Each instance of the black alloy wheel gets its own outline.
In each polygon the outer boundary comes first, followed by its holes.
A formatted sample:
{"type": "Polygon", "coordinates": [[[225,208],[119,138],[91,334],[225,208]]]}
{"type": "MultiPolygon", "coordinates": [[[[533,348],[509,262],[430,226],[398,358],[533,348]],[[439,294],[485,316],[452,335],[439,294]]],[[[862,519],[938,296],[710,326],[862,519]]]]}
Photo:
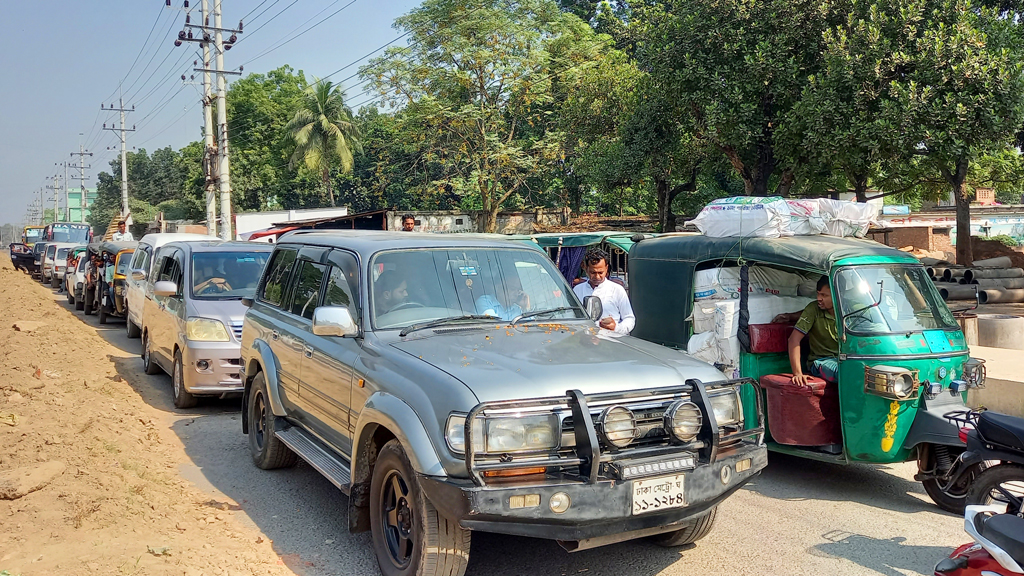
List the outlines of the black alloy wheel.
{"type": "Polygon", "coordinates": [[[395,567],[401,570],[407,569],[412,560],[413,546],[414,514],[409,502],[410,492],[408,484],[399,471],[392,469],[384,479],[380,506],[383,534],[391,560],[395,567]]]}

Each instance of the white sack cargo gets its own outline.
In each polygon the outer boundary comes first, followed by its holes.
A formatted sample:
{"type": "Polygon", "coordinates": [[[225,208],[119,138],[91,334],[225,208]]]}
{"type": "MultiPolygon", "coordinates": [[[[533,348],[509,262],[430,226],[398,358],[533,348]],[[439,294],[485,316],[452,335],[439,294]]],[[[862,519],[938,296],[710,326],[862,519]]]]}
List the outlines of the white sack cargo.
{"type": "Polygon", "coordinates": [[[719,355],[719,363],[723,365],[737,367],[740,365],[741,347],[738,337],[733,336],[729,338],[716,338],[719,355]]]}
{"type": "Polygon", "coordinates": [[[769,324],[778,314],[802,311],[814,299],[800,296],[779,297],[768,295],[751,295],[748,299],[748,305],[749,317],[748,324],[769,324]]]}
{"type": "Polygon", "coordinates": [[[692,317],[693,333],[711,332],[715,330],[716,322],[716,300],[702,300],[695,302],[692,317]]]}
{"type": "Polygon", "coordinates": [[[775,238],[792,235],[790,228],[790,212],[788,203],[781,197],[744,197],[720,198],[711,202],[704,207],[694,220],[690,221],[703,234],[710,237],[752,237],[775,238]]]}
{"type": "Polygon", "coordinates": [[[713,328],[718,338],[725,339],[734,337],[738,334],[740,308],[739,303],[739,299],[731,299],[727,300],[720,300],[715,302],[714,324],[713,328]]]}
{"type": "Polygon", "coordinates": [[[817,274],[808,274],[803,276],[797,288],[797,295],[799,296],[815,298],[816,297],[817,289],[817,282],[821,275],[817,274]]]}
{"type": "Polygon", "coordinates": [[[818,199],[803,199],[801,200],[787,200],[790,213],[790,230],[793,235],[801,236],[821,234],[826,227],[826,222],[821,213],[818,199]]]}
{"type": "Polygon", "coordinates": [[[687,346],[687,353],[691,356],[699,360],[712,364],[718,362],[720,357],[720,353],[715,332],[696,333],[689,338],[687,346]]]}
{"type": "MultiPolygon", "coordinates": [[[[702,300],[711,299],[720,300],[738,298],[740,289],[740,267],[717,267],[696,271],[694,280],[695,300],[702,300]]],[[[764,293],[782,296],[797,296],[797,288],[802,279],[801,275],[773,268],[760,266],[750,266],[748,276],[748,292],[752,294],[764,293]]]]}
{"type": "Polygon", "coordinates": [[[826,199],[818,199],[821,214],[826,222],[822,233],[827,235],[843,237],[851,236],[861,238],[865,236],[872,223],[877,219],[879,209],[868,203],[864,203],[826,199]]]}

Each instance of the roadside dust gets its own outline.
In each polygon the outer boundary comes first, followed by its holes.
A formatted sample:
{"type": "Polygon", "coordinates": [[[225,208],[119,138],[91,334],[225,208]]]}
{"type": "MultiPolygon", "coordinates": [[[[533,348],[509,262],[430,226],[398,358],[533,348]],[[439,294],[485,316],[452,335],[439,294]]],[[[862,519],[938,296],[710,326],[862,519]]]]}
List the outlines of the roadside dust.
{"type": "Polygon", "coordinates": [[[117,372],[112,357],[124,356],[66,310],[55,304],[49,291],[23,273],[14,270],[6,254],[0,257],[0,484],[9,481],[0,504],[0,572],[7,571],[13,576],[87,574],[162,575],[188,576],[242,574],[267,575],[292,574],[265,535],[239,521],[240,505],[232,501],[214,501],[177,475],[178,464],[189,460],[178,437],[163,423],[162,415],[146,403],[117,372]]]}

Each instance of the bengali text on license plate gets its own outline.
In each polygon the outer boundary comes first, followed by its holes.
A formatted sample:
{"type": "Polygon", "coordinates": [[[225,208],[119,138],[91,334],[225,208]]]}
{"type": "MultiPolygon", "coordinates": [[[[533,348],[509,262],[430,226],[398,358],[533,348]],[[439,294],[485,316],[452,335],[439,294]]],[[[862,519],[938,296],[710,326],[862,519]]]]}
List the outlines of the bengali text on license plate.
{"type": "Polygon", "coordinates": [[[673,475],[633,481],[632,515],[636,515],[684,506],[684,474],[673,475]]]}

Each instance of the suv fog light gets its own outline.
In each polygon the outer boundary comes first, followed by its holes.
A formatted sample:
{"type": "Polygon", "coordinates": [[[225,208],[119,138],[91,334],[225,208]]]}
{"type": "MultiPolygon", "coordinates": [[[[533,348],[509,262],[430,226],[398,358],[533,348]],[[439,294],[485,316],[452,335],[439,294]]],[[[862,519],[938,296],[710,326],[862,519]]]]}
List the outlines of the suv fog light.
{"type": "Polygon", "coordinates": [[[208,360],[199,360],[196,362],[196,366],[197,370],[204,371],[209,369],[210,368],[210,364],[208,360]]]}
{"type": "Polygon", "coordinates": [[[696,438],[702,425],[702,414],[700,408],[691,401],[679,400],[669,406],[664,415],[664,425],[676,439],[682,442],[689,442],[696,438]]]}
{"type": "Polygon", "coordinates": [[[571,500],[568,494],[561,492],[557,492],[550,497],[549,502],[549,507],[552,512],[559,514],[563,513],[568,510],[571,504],[571,500]]]}
{"type": "Polygon", "coordinates": [[[636,424],[634,415],[630,410],[621,406],[613,406],[606,409],[600,416],[598,421],[601,433],[605,441],[615,447],[620,448],[628,446],[636,436],[636,424]]]}

